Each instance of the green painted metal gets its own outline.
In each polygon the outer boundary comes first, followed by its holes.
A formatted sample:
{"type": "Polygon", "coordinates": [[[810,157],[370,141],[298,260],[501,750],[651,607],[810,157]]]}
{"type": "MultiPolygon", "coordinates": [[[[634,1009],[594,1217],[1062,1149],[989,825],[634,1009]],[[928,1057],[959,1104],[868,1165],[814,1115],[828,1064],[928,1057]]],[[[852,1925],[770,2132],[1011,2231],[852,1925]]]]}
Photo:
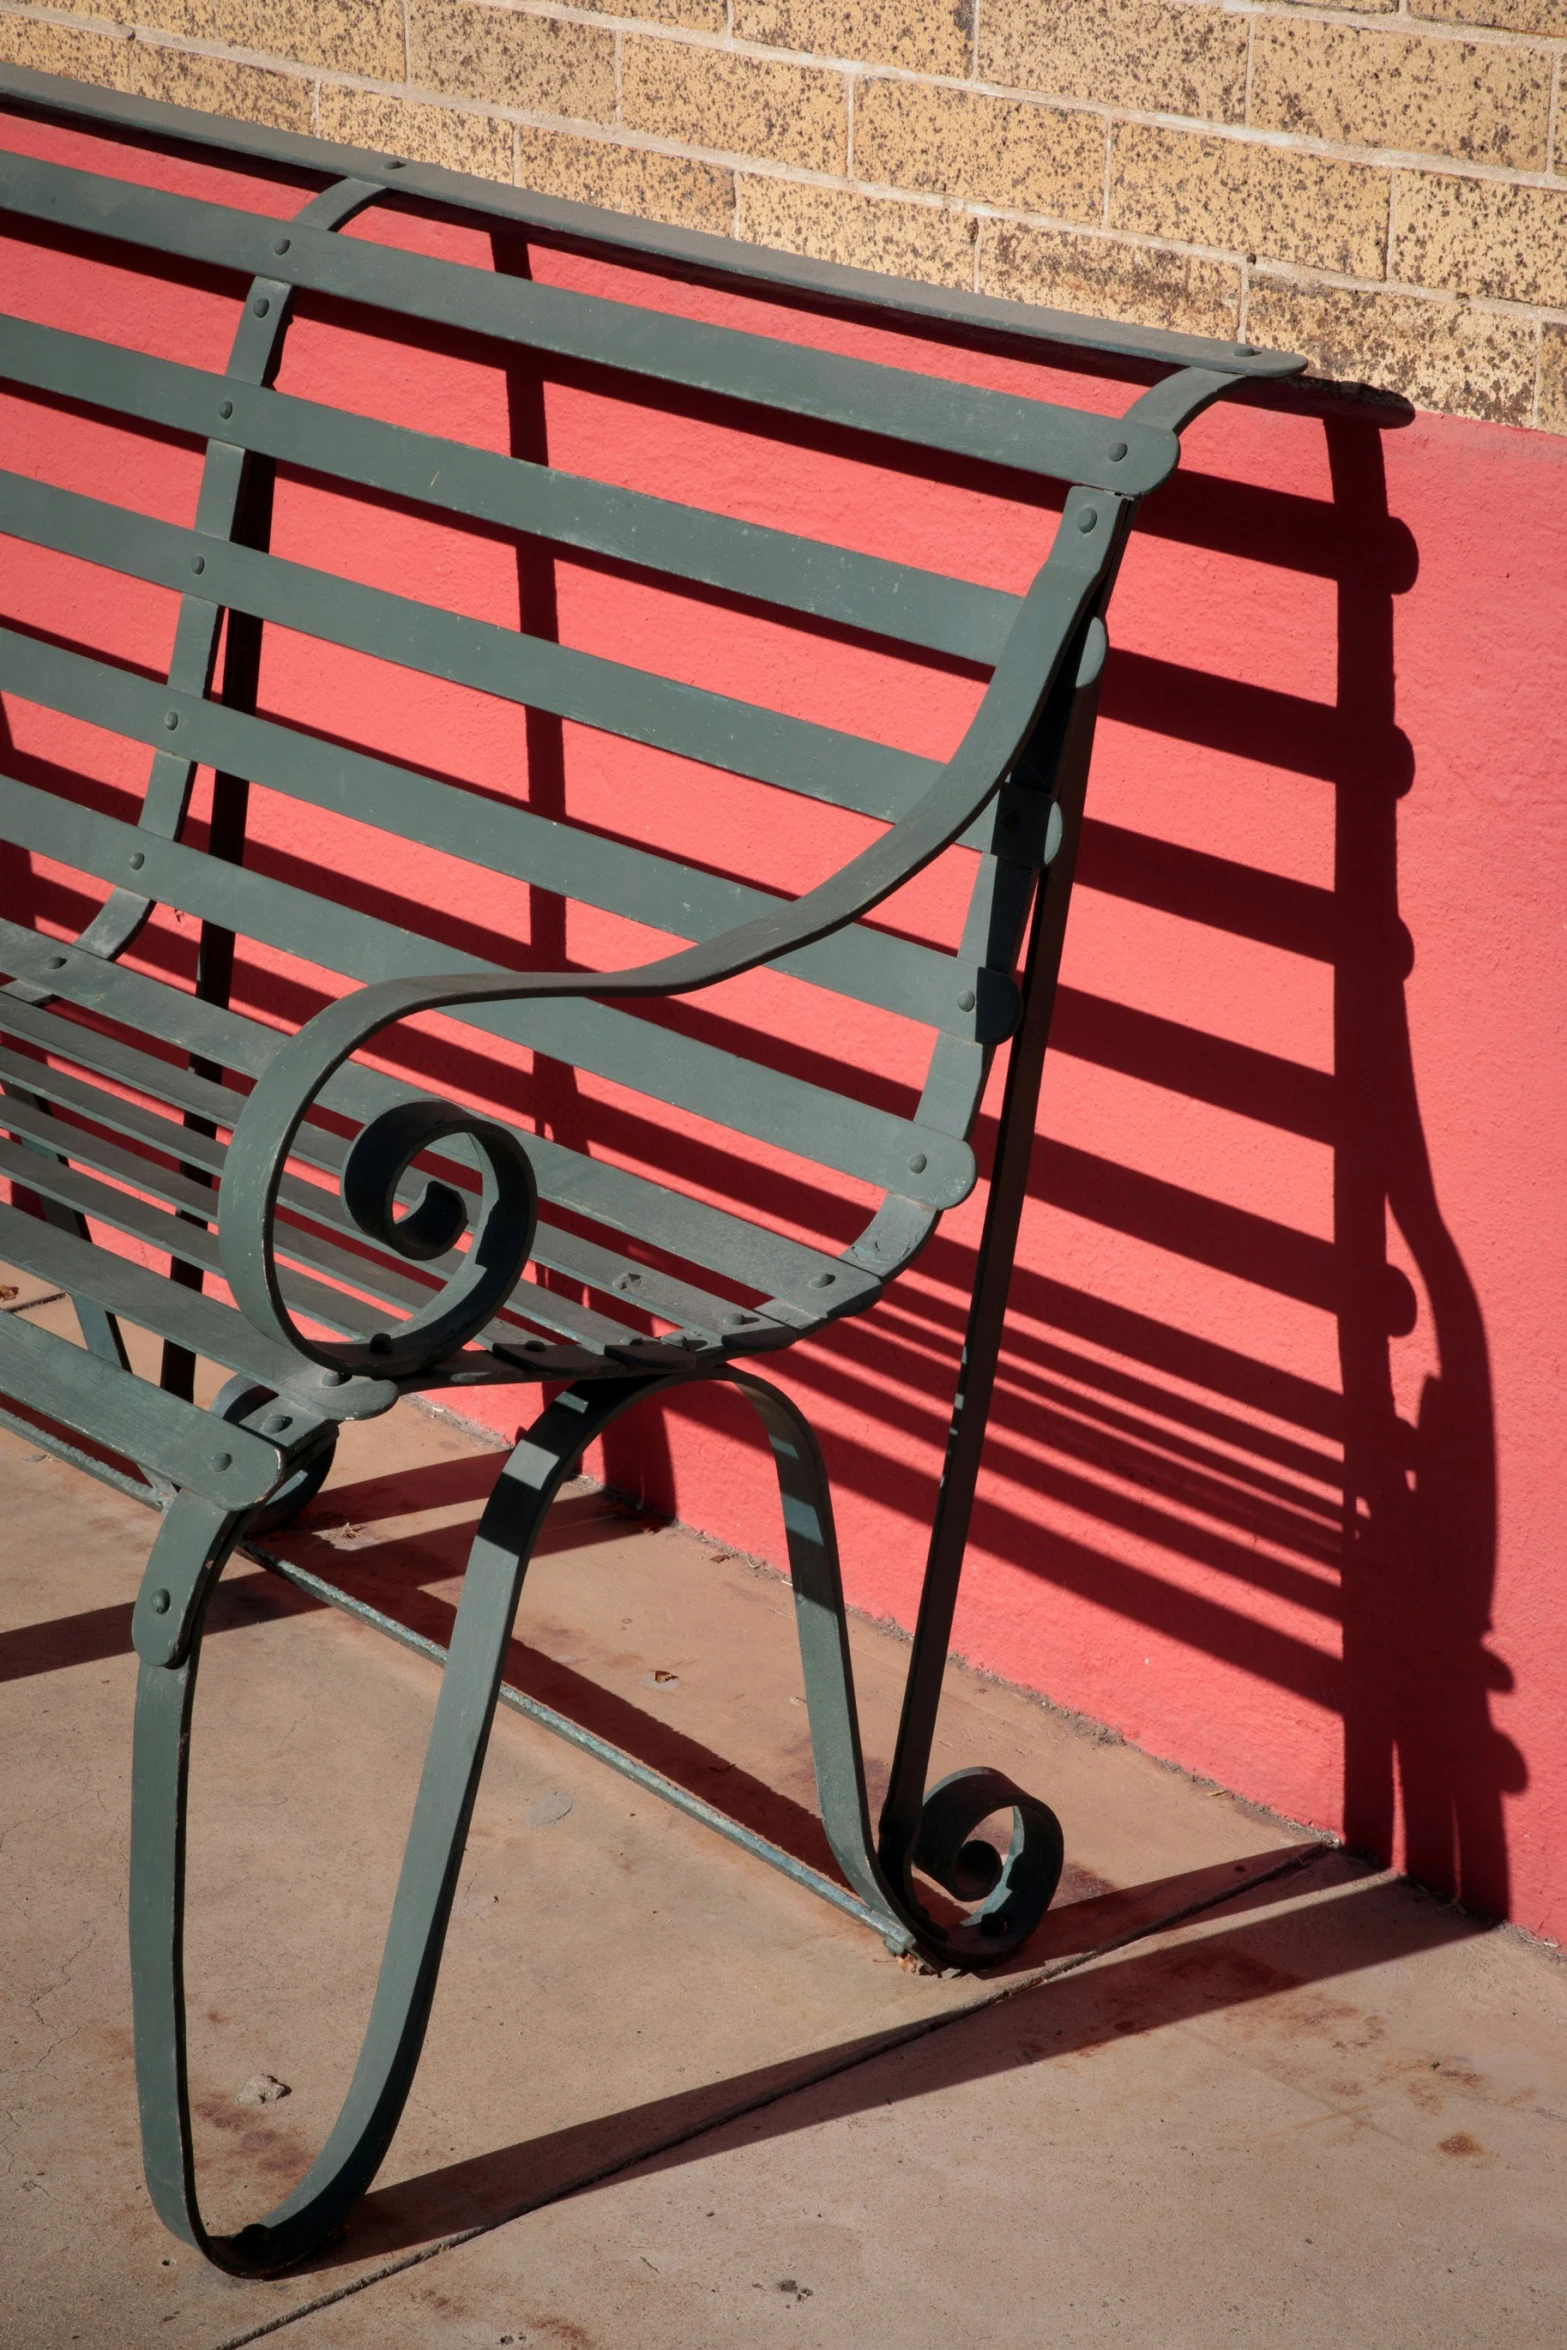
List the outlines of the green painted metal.
{"type": "Polygon", "coordinates": [[[1139,426],[756,336],[333,235],[296,217],[286,229],[256,215],[12,154],[0,155],[0,205],[24,218],[262,280],[272,279],[442,327],[454,327],[535,351],[885,438],[1137,497],[1165,480],[1178,462],[1178,442],[1164,426],[1139,426]]]}
{"type": "Polygon", "coordinates": [[[418,503],[707,585],[909,644],[988,664],[996,659],[1017,605],[1013,595],[678,505],[265,389],[233,386],[233,379],[13,318],[0,318],[0,376],[97,407],[112,384],[112,412],[205,437],[222,398],[228,402],[224,438],[251,452],[418,503]]]}
{"type": "Polygon", "coordinates": [[[432,199],[449,209],[524,227],[542,244],[614,254],[623,265],[780,296],[822,312],[888,318],[980,347],[994,341],[1018,350],[1043,345],[1161,369],[1222,366],[1241,384],[1299,375],[1303,362],[1293,355],[887,277],[879,273],[815,261],[669,225],[638,220],[523,189],[516,190],[395,155],[376,155],[320,139],[105,90],[85,95],[73,82],[20,66],[0,66],[0,94],[19,109],[75,121],[87,116],[106,129],[156,143],[253,157],[293,173],[303,185],[356,173],[390,194],[432,199]]]}
{"type": "Polygon", "coordinates": [[[235,2273],[270,2273],[309,2256],[343,2223],[382,2160],[414,2076],[494,1706],[512,1702],[874,1927],[892,1947],[974,1967],[1016,1951],[1050,1903],[1063,1858],[1049,1807],[993,1768],[925,1781],[1005,1308],[1088,774],[1108,602],[1138,498],[1172,471],[1181,427],[1217,397],[1298,371],[1301,361],[865,277],[0,67],[8,103],[136,138],[245,153],[300,184],[302,208],[286,223],[19,155],[0,154],[0,203],[44,233],[92,234],[170,274],[217,268],[249,286],[226,375],[0,318],[0,381],[207,444],[193,529],[11,473],[0,474],[0,530],[181,597],[168,677],[152,681],[91,653],[0,629],[0,687],[151,750],[139,820],[130,824],[0,772],[0,838],[108,885],[107,902],[78,940],[49,940],[0,914],[1,1254],[77,1299],[85,1347],[0,1316],[0,1417],[163,1510],[132,1624],[139,1657],[130,1936],[147,2182],[168,2225],[235,2273]],[[403,1394],[532,1379],[560,1390],[513,1450],[481,1518],[448,1651],[322,1584],[321,1593],[438,1661],[444,1675],[369,2028],[342,2114],[301,2187],[238,2236],[212,2237],[196,2196],[186,2075],[183,1940],[188,1739],[206,1606],[235,1545],[288,1518],[327,1475],[338,1422],[385,1411],[403,1394]],[[758,1413],[779,1476],[822,1817],[844,1885],[823,1878],[499,1680],[523,1577],[551,1498],[597,1434],[645,1398],[703,1378],[728,1378],[758,1413]],[[1066,495],[1051,553],[1022,599],[355,417],[272,389],[299,287],[419,322],[799,420],[1057,478],[1066,495]],[[961,745],[931,762],[273,556],[267,544],[277,463],[994,671],[961,745]],[[328,741],[254,710],[264,629],[275,625],[880,820],[880,836],[803,897],[732,881],[328,741]],[[746,1361],[875,1302],[975,1180],[970,1134],[995,1049],[1010,1038],[1000,1135],[891,1783],[878,1826],[867,1803],[830,1487],[801,1412],[746,1361]],[[395,1023],[432,1008],[726,1129],[733,1154],[762,1143],[869,1185],[877,1202],[838,1254],[395,1079],[358,1057],[395,1023]],[[995,393],[339,236],[363,207],[407,193],[557,245],[989,347],[1064,346],[1155,382],[1120,418],[995,393]],[[426,849],[639,922],[675,943],[654,961],[610,973],[505,969],[245,865],[248,794],[254,783],[426,849]],[[807,986],[824,1039],[840,1000],[895,1013],[929,1037],[926,1079],[909,1116],[658,1023],[645,1009],[766,965],[807,986]],[[243,1016],[228,1001],[238,938],[338,973],[349,991],[288,1032],[243,1016]],[[868,919],[955,841],[980,852],[957,953],[921,948],[868,919]],[[177,988],[120,960],[158,904],[201,924],[195,989],[177,988]],[[131,1373],[121,1320],[164,1341],[161,1386],[131,1373]],[[198,765],[218,776],[206,845],[183,837],[198,765]],[[209,1413],[189,1401],[198,1356],[234,1374],[209,1413]],[[997,1813],[1011,1819],[1005,1854],[975,1832],[997,1813]],[[116,1231],[169,1272],[92,1239],[116,1231]]]}

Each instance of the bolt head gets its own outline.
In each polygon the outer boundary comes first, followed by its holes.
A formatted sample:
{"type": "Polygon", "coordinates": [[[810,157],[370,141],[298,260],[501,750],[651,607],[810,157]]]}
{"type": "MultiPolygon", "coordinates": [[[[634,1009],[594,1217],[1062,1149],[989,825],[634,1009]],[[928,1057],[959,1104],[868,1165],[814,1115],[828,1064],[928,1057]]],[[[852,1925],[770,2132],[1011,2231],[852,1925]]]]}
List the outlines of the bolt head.
{"type": "Polygon", "coordinates": [[[160,1615],[167,1614],[171,1605],[171,1597],[168,1589],[160,1588],[153,1592],[150,1603],[153,1613],[160,1615]]]}

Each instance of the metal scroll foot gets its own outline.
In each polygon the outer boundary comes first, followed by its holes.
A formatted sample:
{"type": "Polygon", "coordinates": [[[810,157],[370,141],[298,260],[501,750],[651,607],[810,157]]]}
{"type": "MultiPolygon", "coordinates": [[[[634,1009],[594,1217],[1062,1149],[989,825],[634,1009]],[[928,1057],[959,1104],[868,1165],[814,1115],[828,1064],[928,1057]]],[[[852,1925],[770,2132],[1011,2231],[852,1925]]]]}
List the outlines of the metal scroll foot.
{"type": "MultiPolygon", "coordinates": [[[[891,1947],[915,1947],[942,1966],[988,1966],[1020,1946],[1039,1924],[1057,1888],[1063,1863],[1062,1831],[1053,1811],[994,1769],[974,1768],[951,1774],[927,1792],[906,1852],[877,1854],[870,1827],[839,1562],[827,1472],[810,1425],[779,1389],[733,1367],[727,1375],[754,1406],[767,1433],[779,1477],[821,1812],[828,1840],[847,1879],[881,1923],[891,1947]],[[945,1922],[930,1915],[912,1880],[916,1868],[961,1903],[978,1905],[962,1920],[945,1922]],[[973,1833],[991,1814],[1011,1813],[1010,1843],[1005,1856],[973,1833]]],[[[928,1761],[928,1739],[918,1776],[928,1761]]]]}
{"type": "Polygon", "coordinates": [[[345,2102],[325,2146],[301,2184],[266,2216],[232,2236],[214,2236],[202,2220],[194,2175],[187,2069],[183,1945],[189,1743],[203,1618],[219,1572],[251,1521],[182,1491],[174,1500],[155,1544],[132,1620],[140,1666],[133,1765],[130,1928],[136,2054],[145,2172],[152,2200],[168,2228],[230,2274],[273,2275],[307,2258],[341,2229],[383,2161],[412,2084],[432,2004],[444,1939],[526,1564],[552,1498],[602,1428],[665,1379],[608,1382],[562,1394],[514,1448],[486,1506],[470,1552],[366,2034],[345,2102]]]}

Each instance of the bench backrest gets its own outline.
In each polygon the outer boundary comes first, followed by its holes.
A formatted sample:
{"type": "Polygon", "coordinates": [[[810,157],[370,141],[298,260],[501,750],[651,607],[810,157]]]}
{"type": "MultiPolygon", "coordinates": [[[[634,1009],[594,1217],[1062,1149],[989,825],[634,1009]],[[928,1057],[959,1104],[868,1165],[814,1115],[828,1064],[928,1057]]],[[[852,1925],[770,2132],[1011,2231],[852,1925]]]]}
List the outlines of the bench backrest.
{"type": "MultiPolygon", "coordinates": [[[[600,215],[496,191],[490,221],[471,182],[271,136],[252,168],[124,143],[126,102],[99,100],[93,132],[20,112],[7,121],[0,188],[17,240],[0,363],[21,456],[0,477],[0,531],[39,553],[0,637],[0,691],[47,716],[0,780],[0,832],[96,896],[86,943],[152,970],[184,956],[196,999],[227,997],[233,936],[249,943],[251,1002],[286,1026],[343,984],[438,968],[621,963],[720,931],[820,878],[923,795],[983,692],[1031,572],[1047,555],[1062,483],[1140,494],[1172,469],[1174,434],[1115,417],[1125,386],[1096,383],[1097,410],[1027,395],[1018,359],[987,359],[985,306],[929,296],[925,324],[972,347],[903,356],[892,334],[825,315],[869,302],[849,273],[789,273],[761,254],[739,293],[710,283],[746,263],[600,215]],[[967,507],[982,585],[912,559],[967,507]],[[97,792],[37,771],[77,767],[85,727],[120,738],[97,792]],[[788,290],[807,308],[765,310],[757,297],[788,290]],[[846,545],[815,534],[837,511],[846,545]]],[[[1004,800],[903,901],[695,1006],[660,1010],[574,1000],[470,1011],[407,1045],[415,1079],[526,1113],[558,1269],[626,1295],[626,1258],[595,1257],[584,1219],[655,1255],[637,1302],[679,1321],[711,1306],[656,1258],[692,1265],[805,1321],[867,1299],[973,1185],[971,1136],[991,1052],[1018,1017],[1013,965],[1038,863],[996,832],[1022,819],[1004,800]],[[784,1179],[816,1170],[825,1188],[805,1220],[784,1179]]],[[[212,1046],[197,1000],[170,1045],[199,1057],[212,1046]]],[[[1205,349],[1128,333],[1119,340],[1168,364],[1205,349]]]]}

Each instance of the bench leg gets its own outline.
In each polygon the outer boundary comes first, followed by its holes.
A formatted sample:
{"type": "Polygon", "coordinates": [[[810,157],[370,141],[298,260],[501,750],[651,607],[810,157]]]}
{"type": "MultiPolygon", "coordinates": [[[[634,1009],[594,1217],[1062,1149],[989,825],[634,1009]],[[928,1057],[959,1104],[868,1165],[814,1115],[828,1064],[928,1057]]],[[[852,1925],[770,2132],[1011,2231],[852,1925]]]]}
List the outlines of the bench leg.
{"type": "Polygon", "coordinates": [[[470,1552],[365,2039],[342,2110],[323,2150],[300,2185],[264,2218],[230,2237],[214,2237],[203,2224],[195,2185],[189,2110],[183,1970],[183,1923],[189,1740],[203,1616],[212,1588],[248,1520],[181,1492],[167,1514],[144,1578],[136,1615],[143,1622],[133,1770],[130,1925],[137,2072],[146,2178],[155,2206],[169,2228],[231,2274],[270,2275],[307,2258],[341,2228],[383,2161],[412,2084],[433,1999],[443,1943],[526,1564],[554,1494],[604,1427],[665,1380],[658,1376],[570,1390],[547,1409],[510,1455],[486,1507],[470,1552]],[[190,1593],[190,1635],[171,1663],[149,1661],[171,1643],[157,1629],[176,1620],[190,1593]]]}
{"type": "Polygon", "coordinates": [[[940,1964],[990,1964],[1017,1947],[1039,1923],[1059,1883],[1063,1854],[1061,1830],[1053,1812],[996,1770],[976,1767],[952,1774],[924,1793],[930,1737],[917,1755],[904,1743],[903,1760],[924,1794],[909,1860],[962,1904],[979,1903],[967,1918],[943,1923],[925,1910],[906,1865],[894,1875],[878,1859],[870,1825],[839,1560],[827,1472],[810,1425],[787,1396],[749,1372],[732,1368],[727,1375],[754,1406],[767,1433],[779,1479],[821,1812],[828,1839],[845,1875],[880,1922],[892,1948],[916,1944],[940,1964]],[[988,1815],[1009,1810],[1012,1816],[1010,1848],[1004,1859],[972,1833],[988,1815]]]}

